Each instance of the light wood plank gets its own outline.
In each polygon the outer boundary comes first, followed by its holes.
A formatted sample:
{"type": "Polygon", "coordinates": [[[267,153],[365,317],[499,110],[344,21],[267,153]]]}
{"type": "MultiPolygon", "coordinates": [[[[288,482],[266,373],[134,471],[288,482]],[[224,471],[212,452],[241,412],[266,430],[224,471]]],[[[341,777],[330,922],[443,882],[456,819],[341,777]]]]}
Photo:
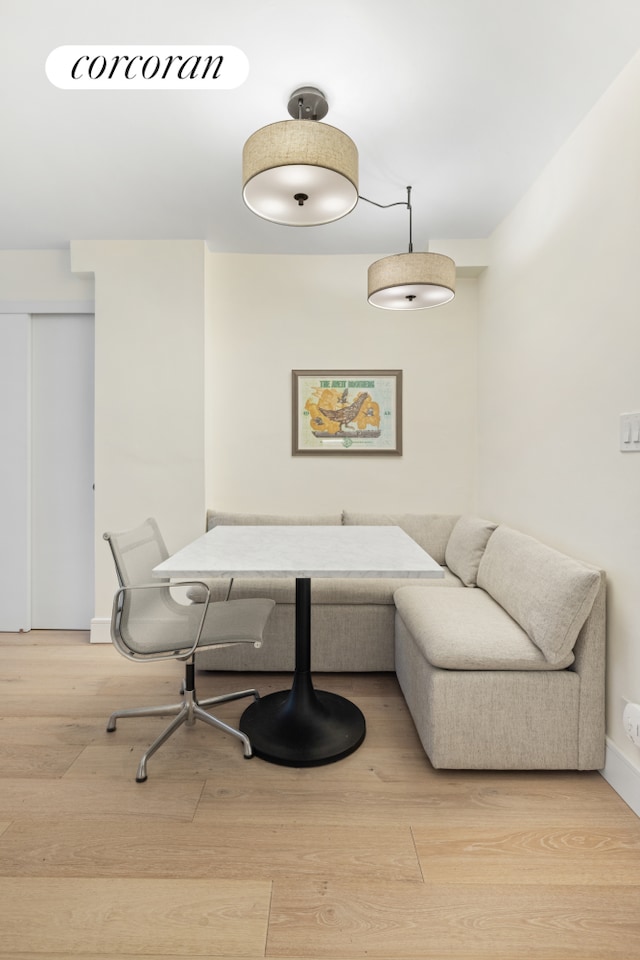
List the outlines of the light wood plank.
{"type": "MultiPolygon", "coordinates": [[[[116,734],[105,734],[106,717],[116,708],[175,700],[182,669],[174,663],[140,665],[127,662],[112,649],[63,633],[58,640],[47,632],[34,640],[0,637],[6,668],[0,681],[0,873],[25,905],[37,904],[38,941],[0,946],[0,960],[139,960],[138,909],[153,922],[153,884],[199,884],[194,901],[217,884],[275,884],[276,897],[259,917],[263,937],[218,954],[205,906],[202,929],[194,930],[195,947],[174,939],[181,917],[165,943],[145,942],[145,960],[208,956],[262,960],[276,960],[358,960],[366,956],[397,960],[437,957],[446,960],[588,960],[631,957],[638,938],[637,818],[597,773],[434,771],[425,756],[395,679],[391,674],[317,676],[317,686],[350,696],[365,712],[368,730],[364,746],[342,762],[316,768],[288,768],[243,758],[236,740],[200,725],[181,732],[149,762],[149,781],[139,786],[133,779],[140,755],[166,722],[156,717],[120,722],[116,734]],[[63,911],[61,884],[70,884],[71,932],[45,938],[46,921],[63,911]],[[84,925],[108,919],[114,942],[87,943],[73,936],[84,925]],[[118,891],[109,908],[107,890],[118,891]]],[[[264,694],[287,687],[289,676],[198,672],[200,697],[256,685],[264,694]]],[[[217,707],[215,712],[236,724],[245,705],[241,702],[217,707]]],[[[169,885],[156,903],[170,910],[169,885]]],[[[4,933],[5,904],[0,890],[0,929],[4,933]]]]}
{"type": "MultiPolygon", "coordinates": [[[[125,954],[117,950],[116,952],[102,953],[98,954],[82,952],[73,955],[73,960],[141,960],[141,955],[125,954]]],[[[48,951],[35,953],[31,952],[20,954],[11,958],[11,960],[70,960],[69,954],[53,953],[48,951]]],[[[222,955],[210,954],[217,960],[265,960],[265,955],[263,951],[258,954],[242,954],[241,959],[229,954],[222,955]]],[[[144,954],[144,960],[187,960],[184,953],[174,954],[161,953],[144,954]]],[[[269,960],[310,960],[310,958],[275,958],[269,960]]],[[[10,957],[2,949],[0,944],[0,957],[4,959],[10,957]]],[[[333,960],[349,960],[349,958],[342,955],[333,960]]]]}
{"type": "Polygon", "coordinates": [[[2,777],[36,777],[43,778],[52,777],[56,778],[64,775],[81,753],[83,749],[78,745],[57,745],[54,752],[47,746],[24,744],[26,745],[4,744],[0,743],[0,769],[2,777]]]}
{"type": "MultiPolygon", "coordinates": [[[[140,960],[140,954],[124,953],[118,950],[99,954],[82,952],[73,954],[73,960],[140,960]]],[[[68,953],[47,953],[22,953],[18,956],[14,956],[11,960],[70,960],[68,953]]],[[[185,960],[185,953],[144,953],[144,960],[185,960]]],[[[264,960],[264,953],[251,955],[243,954],[241,960],[264,960]]],[[[215,960],[239,960],[229,954],[222,956],[208,953],[209,958],[215,956],[215,960]]],[[[5,953],[0,945],[0,957],[8,958],[9,954],[5,953]]]]}
{"type": "MultiPolygon", "coordinates": [[[[203,782],[208,779],[224,784],[229,766],[235,759],[241,767],[238,771],[240,777],[244,776],[251,780],[249,773],[244,767],[255,764],[257,758],[245,758],[241,741],[222,731],[214,730],[202,725],[202,731],[182,727],[148,762],[147,769],[149,778],[171,781],[197,780],[203,782]]],[[[109,735],[109,744],[87,746],[65,772],[65,779],[130,779],[135,776],[140,758],[144,751],[168,723],[169,719],[156,721],[155,729],[149,727],[149,735],[143,739],[138,736],[134,742],[129,738],[117,741],[113,734],[109,735]]]]}
{"type": "Polygon", "coordinates": [[[62,817],[69,820],[96,819],[112,820],[122,817],[192,820],[200,798],[202,783],[196,780],[184,782],[155,780],[151,778],[144,784],[137,784],[133,778],[129,780],[115,781],[101,780],[9,779],[0,780],[0,819],[28,818],[49,820],[62,817]]]}
{"type": "Polygon", "coordinates": [[[2,913],[2,953],[15,956],[25,952],[60,952],[71,958],[80,953],[148,955],[152,953],[194,957],[243,957],[264,952],[271,890],[271,883],[262,881],[206,880],[120,880],[82,879],[0,878],[0,909],[2,913]]]}
{"type": "Polygon", "coordinates": [[[4,876],[197,878],[270,879],[275,877],[380,879],[423,882],[410,829],[391,825],[378,829],[343,827],[328,831],[314,825],[285,824],[268,827],[261,824],[232,825],[223,821],[204,830],[198,824],[121,818],[113,821],[17,820],[0,838],[0,870],[4,876]]]}
{"type": "Polygon", "coordinates": [[[242,822],[258,812],[262,822],[314,822],[328,825],[355,823],[369,824],[391,822],[435,828],[469,824],[480,829],[508,824],[549,823],[556,824],[592,824],[629,819],[629,809],[598,774],[507,774],[454,775],[422,766],[405,779],[381,778],[376,764],[366,764],[364,748],[332,767],[294,770],[260,762],[248,780],[241,772],[230,772],[221,780],[208,780],[195,819],[202,824],[214,821],[222,814],[232,822],[242,822]]]}
{"type": "MultiPolygon", "coordinates": [[[[73,954],[73,960],[141,960],[141,955],[125,954],[118,949],[117,951],[102,952],[99,954],[82,952],[73,954]]],[[[70,960],[69,953],[35,952],[21,953],[17,956],[13,956],[10,960],[70,960]]],[[[165,952],[161,953],[144,953],[144,960],[186,960],[184,952],[169,954],[165,952]]],[[[264,960],[264,952],[257,954],[242,954],[241,960],[264,960]]],[[[210,957],[214,957],[218,960],[239,960],[235,956],[228,953],[224,955],[209,954],[210,957]]],[[[10,955],[4,952],[0,944],[0,957],[8,959],[10,955]]]]}
{"type": "Polygon", "coordinates": [[[105,738],[106,724],[106,717],[74,717],[67,714],[57,717],[43,716],[32,716],[24,717],[4,716],[1,722],[0,729],[1,742],[5,745],[29,745],[44,746],[56,751],[60,746],[76,745],[83,747],[95,741],[103,742],[105,738]]]}
{"type": "MultiPolygon", "coordinates": [[[[230,764],[241,781],[275,783],[286,781],[316,783],[345,778],[334,765],[305,772],[301,770],[274,773],[273,768],[265,770],[265,763],[257,758],[250,759],[251,776],[244,764],[236,765],[236,761],[243,756],[241,742],[225,732],[198,723],[193,727],[181,727],[149,762],[149,771],[165,779],[199,778],[210,779],[220,785],[225,785],[230,764]]],[[[120,720],[116,732],[97,738],[77,755],[77,759],[70,764],[65,776],[77,778],[102,777],[130,777],[143,751],[169,721],[156,718],[152,720],[120,720]]],[[[363,751],[349,766],[350,782],[404,782],[425,772],[425,758],[390,748],[363,751]]],[[[222,711],[217,711],[217,715],[234,726],[238,726],[240,715],[222,717],[222,711]]]]}
{"type": "Polygon", "coordinates": [[[0,646],[25,648],[31,646],[49,646],[57,648],[65,645],[82,646],[88,646],[90,642],[90,631],[48,630],[35,629],[27,632],[0,632],[0,646]]]}
{"type": "Polygon", "coordinates": [[[488,830],[477,826],[465,829],[440,828],[436,831],[421,827],[413,827],[413,833],[425,883],[430,884],[540,883],[545,884],[601,884],[605,875],[608,886],[640,884],[640,819],[633,823],[626,819],[620,822],[576,827],[571,825],[488,830]]]}
{"type": "MultiPolygon", "coordinates": [[[[157,705],[165,699],[158,693],[133,697],[129,695],[115,697],[111,695],[102,695],[96,687],[93,693],[85,689],[81,694],[74,692],[60,692],[52,693],[50,688],[36,695],[27,697],[7,695],[2,698],[2,710],[5,716],[24,719],[33,718],[54,718],[72,717],[82,720],[94,718],[97,729],[104,730],[109,715],[116,709],[157,705]]],[[[168,701],[172,702],[177,699],[175,686],[168,701]]]]}
{"type": "Polygon", "coordinates": [[[394,957],[406,960],[515,960],[519,958],[579,958],[583,960],[628,960],[640,939],[640,913],[637,909],[638,887],[531,886],[521,885],[441,886],[383,883],[362,884],[335,882],[324,883],[275,881],[266,957],[361,958],[384,960],[394,957]]]}

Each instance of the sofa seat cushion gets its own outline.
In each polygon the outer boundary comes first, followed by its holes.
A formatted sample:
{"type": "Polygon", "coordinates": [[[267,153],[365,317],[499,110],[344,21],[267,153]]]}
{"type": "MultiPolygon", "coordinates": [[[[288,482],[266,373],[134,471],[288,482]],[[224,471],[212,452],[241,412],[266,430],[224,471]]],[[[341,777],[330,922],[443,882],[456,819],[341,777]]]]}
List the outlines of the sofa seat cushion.
{"type": "Polygon", "coordinates": [[[452,531],[460,515],[422,514],[413,514],[357,513],[345,511],[342,516],[344,525],[391,525],[400,527],[440,565],[445,564],[445,550],[452,531]]]}
{"type": "MultiPolygon", "coordinates": [[[[462,587],[461,581],[445,569],[445,579],[425,578],[313,578],[311,585],[312,604],[358,605],[367,604],[393,605],[395,592],[399,587],[412,585],[421,590],[430,587],[462,587]]],[[[233,583],[230,598],[237,599],[260,597],[272,599],[281,604],[295,604],[295,578],[236,578],[233,583]]]]}
{"type": "Polygon", "coordinates": [[[398,613],[421,653],[432,666],[450,670],[550,670],[564,668],[573,662],[573,654],[569,653],[562,662],[550,664],[541,651],[529,638],[527,634],[496,601],[481,589],[433,590],[427,595],[415,587],[407,586],[396,591],[395,600],[398,613]]]}
{"type": "Polygon", "coordinates": [[[496,523],[473,516],[462,515],[453,529],[445,550],[445,561],[449,569],[460,578],[466,587],[476,587],[478,569],[488,541],[497,526],[496,523]]]}
{"type": "Polygon", "coordinates": [[[478,570],[477,584],[495,599],[525,631],[551,664],[557,665],[565,662],[592,607],[601,583],[601,572],[553,549],[526,535],[505,526],[499,526],[490,537],[478,570]]]}

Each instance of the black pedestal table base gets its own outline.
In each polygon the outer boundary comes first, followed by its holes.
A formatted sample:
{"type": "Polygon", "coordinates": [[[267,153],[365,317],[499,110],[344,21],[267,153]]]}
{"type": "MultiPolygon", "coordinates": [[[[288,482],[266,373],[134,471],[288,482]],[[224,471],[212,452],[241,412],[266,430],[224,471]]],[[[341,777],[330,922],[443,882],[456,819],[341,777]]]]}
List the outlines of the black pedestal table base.
{"type": "Polygon", "coordinates": [[[251,704],[241,716],[240,730],[248,736],[255,756],[277,764],[300,767],[322,765],[340,760],[356,750],[364,740],[366,731],[365,718],[357,706],[345,698],[329,692],[314,689],[310,672],[310,623],[311,603],[310,578],[298,578],[296,582],[296,664],[292,688],[262,697],[251,704]]]}

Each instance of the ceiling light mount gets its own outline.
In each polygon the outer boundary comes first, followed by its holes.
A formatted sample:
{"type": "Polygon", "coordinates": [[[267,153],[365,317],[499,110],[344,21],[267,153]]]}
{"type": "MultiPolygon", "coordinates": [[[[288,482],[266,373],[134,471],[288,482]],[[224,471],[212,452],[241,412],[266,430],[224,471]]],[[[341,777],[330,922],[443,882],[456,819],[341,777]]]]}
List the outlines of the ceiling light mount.
{"type": "Polygon", "coordinates": [[[323,92],[316,87],[308,86],[304,86],[294,91],[291,95],[288,104],[288,111],[291,117],[296,120],[300,119],[321,120],[327,115],[329,107],[328,102],[323,92]]]}
{"type": "Polygon", "coordinates": [[[333,222],[351,212],[358,200],[358,151],[352,140],[340,130],[319,121],[328,113],[328,103],[322,91],[312,86],[304,86],[293,91],[288,102],[288,112],[293,119],[274,123],[258,130],[245,142],[243,153],[243,199],[251,211],[271,222],[292,226],[310,226],[333,222]]]}
{"type": "Polygon", "coordinates": [[[407,201],[381,205],[364,197],[360,198],[379,207],[406,206],[409,214],[409,235],[408,252],[383,258],[370,265],[368,272],[368,302],[377,307],[393,310],[416,310],[445,304],[455,297],[455,262],[447,256],[431,252],[413,253],[411,186],[407,186],[407,201]]]}

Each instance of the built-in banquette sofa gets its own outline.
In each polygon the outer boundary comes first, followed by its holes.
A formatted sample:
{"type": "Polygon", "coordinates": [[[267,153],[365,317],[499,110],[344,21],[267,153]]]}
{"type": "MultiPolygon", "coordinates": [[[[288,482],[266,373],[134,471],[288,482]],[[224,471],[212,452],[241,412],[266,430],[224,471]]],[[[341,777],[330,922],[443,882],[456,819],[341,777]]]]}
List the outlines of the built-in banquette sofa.
{"type": "MultiPolygon", "coordinates": [[[[605,579],[602,571],[571,558],[514,529],[472,516],[424,514],[370,514],[345,512],[337,515],[288,517],[208,511],[207,529],[220,524],[391,524],[400,526],[444,568],[444,579],[314,579],[312,583],[312,672],[395,671],[424,749],[435,768],[524,769],[600,769],[604,763],[605,579]]],[[[231,582],[231,598],[268,597],[276,601],[260,651],[246,645],[197,655],[200,670],[285,671],[293,670],[295,589],[294,580],[241,578],[231,582]]],[[[213,600],[228,595],[229,582],[211,580],[213,600]]]]}

